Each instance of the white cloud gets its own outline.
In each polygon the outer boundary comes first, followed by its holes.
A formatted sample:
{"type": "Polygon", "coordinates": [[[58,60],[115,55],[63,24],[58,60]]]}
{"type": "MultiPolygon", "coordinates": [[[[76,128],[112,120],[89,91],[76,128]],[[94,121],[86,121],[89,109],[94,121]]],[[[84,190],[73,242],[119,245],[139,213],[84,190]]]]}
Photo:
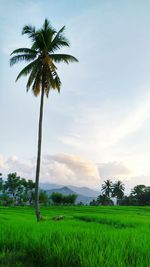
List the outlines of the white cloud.
{"type": "MultiPolygon", "coordinates": [[[[58,154],[54,155],[44,155],[42,159],[40,179],[43,182],[55,183],[67,185],[71,184],[72,185],[81,186],[98,187],[100,183],[100,178],[97,166],[96,164],[86,159],[79,156],[67,154],[58,154]]],[[[0,164],[1,172],[5,174],[5,175],[10,172],[16,172],[23,177],[30,179],[34,179],[35,173],[35,159],[31,159],[27,161],[20,160],[15,156],[9,157],[8,159],[4,159],[1,155],[0,160],[0,164]]]]}
{"type": "Polygon", "coordinates": [[[122,180],[122,177],[124,180],[127,176],[127,178],[131,175],[131,171],[124,163],[120,162],[107,162],[109,163],[104,163],[98,164],[99,168],[100,176],[104,179],[116,179],[118,178],[122,180]]]}
{"type": "Polygon", "coordinates": [[[7,165],[3,156],[4,155],[0,155],[0,168],[2,169],[6,169],[7,167],[7,165]]]}
{"type": "Polygon", "coordinates": [[[45,155],[43,158],[43,162],[42,166],[43,174],[44,175],[45,170],[47,170],[47,174],[45,179],[43,175],[43,179],[50,182],[54,182],[59,183],[76,185],[81,186],[86,186],[97,187],[100,182],[100,178],[98,170],[97,165],[90,161],[82,157],[74,155],[66,154],[58,154],[54,155],[45,155]]]}
{"type": "MultiPolygon", "coordinates": [[[[138,184],[144,184],[148,185],[150,181],[148,173],[142,175],[134,176],[132,172],[128,166],[123,162],[108,162],[95,164],[95,163],[83,157],[75,155],[69,154],[64,154],[60,153],[53,155],[43,155],[42,160],[40,178],[40,182],[46,182],[65,185],[86,186],[92,188],[99,189],[104,179],[112,179],[113,181],[118,179],[122,180],[125,184],[127,193],[134,185],[138,184]]],[[[0,154],[0,172],[4,174],[4,178],[9,172],[17,172],[20,176],[25,178],[34,180],[35,174],[35,158],[30,159],[26,161],[19,159],[14,155],[6,159],[0,154]]]]}

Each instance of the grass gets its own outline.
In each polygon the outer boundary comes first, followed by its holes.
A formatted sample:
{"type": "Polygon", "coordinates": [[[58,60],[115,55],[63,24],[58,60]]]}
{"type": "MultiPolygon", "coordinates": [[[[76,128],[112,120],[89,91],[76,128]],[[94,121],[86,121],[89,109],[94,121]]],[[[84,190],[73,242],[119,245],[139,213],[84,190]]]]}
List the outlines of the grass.
{"type": "Polygon", "coordinates": [[[0,207],[0,266],[3,267],[78,267],[150,267],[150,207],[52,207],[42,208],[43,219],[40,223],[36,223],[34,211],[31,207],[14,207],[8,208],[0,207]],[[55,222],[52,218],[58,215],[64,215],[64,220],[55,222]]]}

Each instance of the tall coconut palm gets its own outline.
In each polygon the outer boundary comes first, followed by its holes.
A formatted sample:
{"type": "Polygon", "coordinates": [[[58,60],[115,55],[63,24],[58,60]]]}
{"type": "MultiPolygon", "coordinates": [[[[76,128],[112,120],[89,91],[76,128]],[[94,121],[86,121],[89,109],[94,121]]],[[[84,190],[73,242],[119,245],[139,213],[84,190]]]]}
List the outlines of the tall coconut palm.
{"type": "Polygon", "coordinates": [[[46,18],[42,27],[42,28],[36,30],[36,28],[30,25],[23,26],[22,34],[26,34],[31,40],[32,44],[30,48],[20,48],[15,50],[11,53],[10,66],[23,61],[30,62],[26,67],[22,69],[18,76],[17,75],[16,81],[23,76],[29,75],[26,87],[27,91],[31,88],[35,96],[40,95],[41,98],[40,103],[39,126],[38,131],[38,144],[37,159],[35,181],[35,209],[36,213],[37,221],[39,221],[41,217],[39,203],[39,178],[40,172],[41,154],[42,132],[43,111],[44,99],[44,95],[48,96],[51,88],[60,92],[61,82],[57,72],[57,68],[55,63],[65,62],[63,63],[77,62],[78,60],[74,57],[70,55],[66,54],[59,54],[54,52],[58,50],[63,47],[69,47],[69,41],[64,35],[65,26],[61,28],[58,32],[52,27],[46,18]]]}
{"type": "Polygon", "coordinates": [[[110,197],[110,193],[112,192],[112,181],[108,179],[109,180],[104,181],[104,184],[102,184],[102,189],[101,190],[106,196],[110,197]]]}
{"type": "Polygon", "coordinates": [[[123,182],[119,180],[117,181],[113,184],[112,190],[113,188],[112,192],[112,196],[117,198],[117,205],[119,203],[119,199],[120,200],[123,198],[124,194],[124,192],[125,188],[123,183],[121,183],[123,182]]]}

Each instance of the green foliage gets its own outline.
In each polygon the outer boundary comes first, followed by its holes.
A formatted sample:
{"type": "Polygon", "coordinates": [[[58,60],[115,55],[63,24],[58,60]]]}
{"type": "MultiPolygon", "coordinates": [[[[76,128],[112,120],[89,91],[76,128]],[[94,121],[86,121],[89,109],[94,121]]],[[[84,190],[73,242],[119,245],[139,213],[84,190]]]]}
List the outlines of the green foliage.
{"type": "Polygon", "coordinates": [[[95,200],[93,200],[90,202],[90,206],[97,206],[98,204],[99,203],[95,200]]]}
{"type": "Polygon", "coordinates": [[[4,182],[2,177],[2,173],[0,173],[0,193],[3,189],[3,184],[4,182]]]}
{"type": "Polygon", "coordinates": [[[108,180],[104,181],[104,184],[102,184],[102,189],[101,190],[103,193],[104,194],[109,197],[112,191],[112,182],[109,178],[108,180]]]}
{"type": "Polygon", "coordinates": [[[4,182],[2,178],[0,180],[0,191],[4,194],[1,194],[1,199],[0,204],[3,205],[23,205],[28,204],[32,205],[33,203],[33,195],[35,187],[35,183],[31,180],[27,180],[17,175],[17,173],[12,173],[8,174],[7,178],[4,182]]]}
{"type": "Polygon", "coordinates": [[[112,197],[116,197],[117,199],[117,203],[119,203],[119,201],[123,198],[124,194],[124,190],[125,190],[124,184],[120,181],[116,181],[112,186],[112,197]]]}
{"type": "Polygon", "coordinates": [[[47,204],[49,203],[49,199],[47,193],[45,191],[41,190],[39,196],[39,202],[46,205],[47,204]]]}
{"type": "Polygon", "coordinates": [[[60,91],[61,83],[59,76],[57,72],[57,68],[54,63],[58,63],[62,62],[64,63],[79,62],[76,58],[70,55],[64,54],[54,54],[54,52],[62,48],[70,45],[68,40],[64,34],[65,27],[62,27],[58,32],[52,27],[46,18],[43,25],[40,29],[36,29],[36,28],[30,25],[25,25],[21,33],[26,35],[30,38],[32,43],[30,48],[21,48],[14,50],[11,54],[10,65],[12,66],[17,63],[24,61],[28,62],[32,61],[25,67],[21,71],[17,76],[16,81],[23,76],[29,75],[27,86],[27,91],[31,87],[33,92],[35,96],[38,96],[42,88],[47,96],[48,96],[50,89],[52,89],[60,91]]]}
{"type": "Polygon", "coordinates": [[[75,203],[77,196],[76,194],[63,195],[63,194],[57,192],[53,192],[50,198],[51,198],[54,204],[75,204],[75,203]]]}
{"type": "Polygon", "coordinates": [[[105,194],[98,196],[97,201],[97,205],[103,205],[105,206],[109,205],[113,205],[113,202],[110,198],[110,197],[105,194]]]}
{"type": "Polygon", "coordinates": [[[0,196],[0,205],[5,206],[10,206],[14,205],[14,199],[8,195],[4,193],[1,195],[0,196]]]}
{"type": "Polygon", "coordinates": [[[137,204],[137,200],[131,195],[129,196],[125,196],[119,201],[119,205],[126,206],[136,206],[137,204]]]}
{"type": "Polygon", "coordinates": [[[142,194],[142,192],[143,194],[146,188],[146,186],[144,185],[137,185],[131,190],[131,194],[134,196],[137,196],[142,194]]]}

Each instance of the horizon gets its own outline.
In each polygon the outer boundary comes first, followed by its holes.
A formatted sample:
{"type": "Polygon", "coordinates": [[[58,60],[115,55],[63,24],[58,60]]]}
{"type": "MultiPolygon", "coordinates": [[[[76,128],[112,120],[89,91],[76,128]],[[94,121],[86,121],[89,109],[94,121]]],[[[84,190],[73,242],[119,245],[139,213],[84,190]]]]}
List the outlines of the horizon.
{"type": "Polygon", "coordinates": [[[26,78],[15,83],[16,76],[24,65],[23,64],[10,68],[9,63],[10,53],[15,49],[21,47],[30,47],[30,42],[26,37],[21,35],[22,27],[26,24],[30,24],[39,28],[47,17],[57,31],[66,24],[66,30],[65,34],[71,43],[70,48],[61,50],[73,55],[79,59],[79,63],[67,65],[63,64],[57,65],[62,83],[61,93],[50,92],[49,98],[45,100],[43,136],[42,159],[40,182],[45,182],[82,187],[99,188],[105,179],[115,180],[119,179],[123,181],[128,190],[137,184],[149,185],[150,163],[150,72],[150,19],[149,15],[150,3],[138,1],[136,2],[127,0],[126,3],[115,1],[94,1],[89,0],[84,2],[71,0],[68,5],[68,1],[39,1],[26,2],[15,0],[11,2],[7,0],[1,0],[1,30],[2,40],[0,50],[2,81],[0,93],[0,119],[1,123],[0,156],[0,172],[6,174],[14,171],[23,177],[34,180],[35,170],[35,159],[37,151],[37,127],[39,112],[39,98],[35,98],[30,90],[26,94],[26,78]],[[7,21],[5,18],[7,10],[7,21]]]}

